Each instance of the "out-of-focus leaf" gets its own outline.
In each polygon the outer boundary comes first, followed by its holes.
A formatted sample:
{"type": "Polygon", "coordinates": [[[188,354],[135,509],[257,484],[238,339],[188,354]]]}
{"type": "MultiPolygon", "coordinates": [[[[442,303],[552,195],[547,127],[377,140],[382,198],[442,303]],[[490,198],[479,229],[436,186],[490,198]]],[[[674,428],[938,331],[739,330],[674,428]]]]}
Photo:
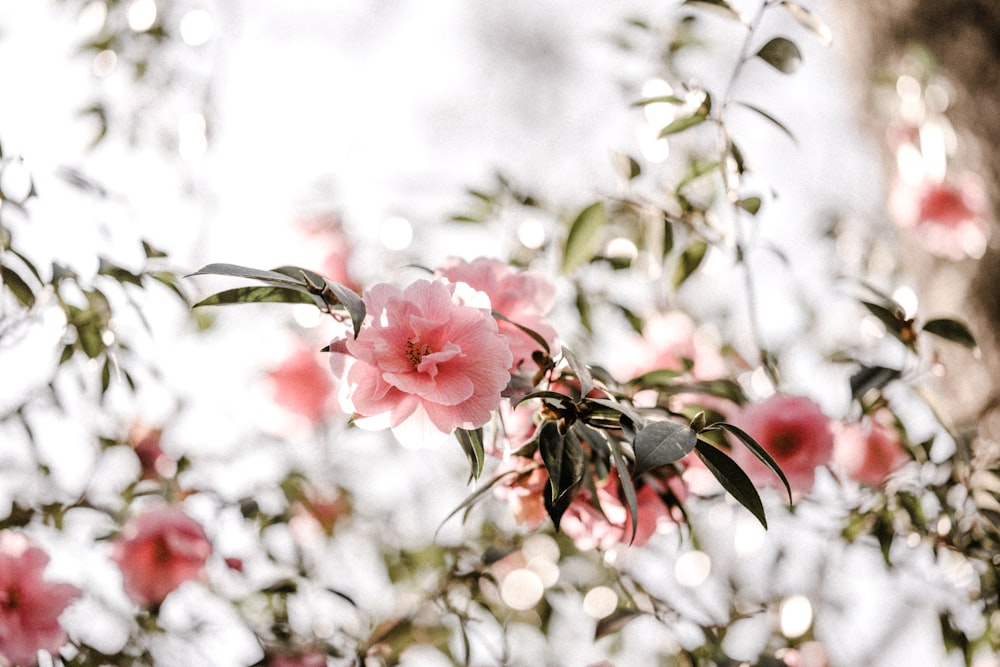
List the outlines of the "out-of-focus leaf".
{"type": "Polygon", "coordinates": [[[110,277],[121,283],[129,283],[137,286],[142,287],[142,276],[132,272],[116,264],[104,257],[99,257],[99,265],[98,274],[110,277]]]}
{"type": "Polygon", "coordinates": [[[971,332],[966,325],[959,321],[953,319],[941,318],[930,320],[923,325],[922,330],[945,339],[959,344],[969,348],[975,348],[977,344],[971,332]]]}
{"type": "Polygon", "coordinates": [[[738,427],[732,424],[724,422],[720,422],[712,425],[725,430],[733,435],[744,445],[763,463],[772,471],[776,474],[784,486],[788,494],[789,504],[792,504],[792,494],[788,480],[778,464],[768,452],[750,435],[738,427]]]}
{"type": "Polygon", "coordinates": [[[663,95],[640,99],[631,106],[642,107],[652,104],[664,104],[683,105],[687,101],[682,98],[672,95],[663,95]]]}
{"type": "Polygon", "coordinates": [[[302,290],[269,285],[265,286],[242,287],[230,289],[212,295],[196,303],[193,307],[254,303],[304,303],[316,305],[316,297],[302,290]]]}
{"type": "Polygon", "coordinates": [[[631,180],[639,176],[642,170],[639,162],[632,157],[626,154],[615,151],[611,154],[617,171],[625,180],[631,180]]]}
{"type": "Polygon", "coordinates": [[[638,431],[633,443],[635,454],[635,465],[634,474],[638,476],[657,467],[679,460],[690,452],[696,445],[697,437],[694,431],[685,425],[670,421],[650,421],[638,431]]]}
{"type": "Polygon", "coordinates": [[[593,257],[597,243],[599,230],[606,224],[606,211],[603,202],[597,202],[587,207],[577,215],[570,227],[563,254],[562,269],[564,273],[569,273],[586,263],[593,257]]]}
{"type": "Polygon", "coordinates": [[[483,429],[479,428],[474,430],[469,430],[458,428],[455,431],[456,437],[466,454],[469,460],[471,466],[470,475],[470,481],[478,479],[481,474],[485,460],[485,456],[483,440],[483,429]]]}
{"type": "MultiPolygon", "coordinates": [[[[771,123],[784,133],[793,143],[797,145],[797,139],[788,127],[774,116],[756,105],[741,101],[735,101],[735,103],[754,112],[771,123]]],[[[735,145],[732,146],[735,150],[735,145]]]]}
{"type": "Polygon", "coordinates": [[[616,412],[629,418],[633,424],[640,425],[646,422],[635,408],[628,403],[615,401],[610,399],[598,398],[585,398],[584,402],[602,406],[616,412]]]}
{"type": "Polygon", "coordinates": [[[720,165],[718,161],[700,160],[693,160],[689,166],[687,171],[676,187],[677,191],[697,179],[717,169],[720,165]]]}
{"type": "Polygon", "coordinates": [[[756,215],[760,208],[762,203],[759,197],[754,196],[741,199],[736,202],[736,205],[752,215],[756,215]]]}
{"type": "Polygon", "coordinates": [[[763,526],[767,528],[766,518],[762,502],[756,489],[747,475],[732,459],[719,449],[707,443],[699,441],[695,446],[695,450],[700,458],[724,488],[739,502],[754,515],[763,526]]]}
{"type": "Polygon", "coordinates": [[[708,245],[704,241],[696,240],[689,245],[681,255],[677,263],[674,268],[672,279],[672,283],[675,289],[679,288],[691,275],[698,267],[704,259],[708,249],[708,245]]]}
{"type": "Polygon", "coordinates": [[[150,259],[159,258],[163,258],[168,257],[166,253],[156,248],[146,241],[142,239],[142,245],[146,259],[150,259]]]}
{"type": "Polygon", "coordinates": [[[708,119],[708,112],[702,113],[699,111],[690,116],[677,118],[660,130],[657,138],[661,138],[678,133],[692,127],[699,125],[708,119]]]}
{"type": "Polygon", "coordinates": [[[35,302],[35,296],[29,285],[14,271],[8,267],[0,265],[0,275],[3,283],[7,288],[24,307],[31,308],[35,302]]]}
{"type": "Polygon", "coordinates": [[[619,631],[631,621],[638,617],[645,615],[645,612],[634,609],[629,609],[619,608],[599,621],[596,626],[594,639],[596,640],[619,631]]]}
{"type": "Polygon", "coordinates": [[[157,281],[169,288],[185,305],[189,305],[190,301],[188,297],[180,287],[177,281],[177,275],[168,271],[158,271],[147,274],[157,281]]]}
{"type": "Polygon", "coordinates": [[[710,11],[718,15],[738,20],[742,20],[738,12],[728,3],[723,0],[685,0],[682,4],[685,6],[696,6],[710,11]]]}
{"type": "Polygon", "coordinates": [[[812,32],[824,45],[828,46],[832,44],[833,37],[830,29],[820,17],[800,4],[789,0],[782,0],[781,4],[796,21],[801,25],[812,32]]]}
{"type": "Polygon", "coordinates": [[[862,366],[859,370],[852,375],[850,379],[850,387],[853,400],[859,400],[869,391],[873,389],[881,389],[901,376],[901,370],[878,366],[862,366]]]}
{"type": "Polygon", "coordinates": [[[795,43],[785,37],[774,37],[763,46],[755,55],[783,73],[791,74],[799,68],[802,62],[802,54],[795,43]]]}
{"type": "Polygon", "coordinates": [[[665,211],[662,212],[663,226],[663,240],[662,257],[666,258],[668,254],[672,251],[674,244],[673,221],[672,223],[671,216],[665,211]]]}
{"type": "Polygon", "coordinates": [[[861,302],[886,328],[888,333],[912,349],[916,341],[916,337],[913,327],[913,320],[905,317],[901,309],[896,308],[890,309],[883,305],[868,301],[861,302]]]}

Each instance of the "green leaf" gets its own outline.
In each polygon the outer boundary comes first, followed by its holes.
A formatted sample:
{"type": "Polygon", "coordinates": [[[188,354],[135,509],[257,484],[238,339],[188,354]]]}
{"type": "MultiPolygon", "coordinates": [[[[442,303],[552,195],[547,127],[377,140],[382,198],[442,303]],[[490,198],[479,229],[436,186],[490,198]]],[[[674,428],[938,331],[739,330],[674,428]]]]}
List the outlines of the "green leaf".
{"type": "Polygon", "coordinates": [[[635,102],[630,106],[639,107],[643,107],[652,104],[660,104],[665,103],[667,104],[682,105],[687,101],[682,98],[672,95],[664,95],[644,98],[635,102]]]}
{"type": "Polygon", "coordinates": [[[703,241],[698,240],[691,243],[682,254],[675,266],[672,278],[672,283],[675,289],[679,288],[699,266],[703,260],[708,249],[708,245],[703,241]]]}
{"type": "Polygon", "coordinates": [[[901,371],[896,369],[878,366],[863,366],[850,377],[850,387],[853,400],[859,400],[869,391],[873,389],[881,389],[901,376],[901,371]]]}
{"type": "Polygon", "coordinates": [[[741,199],[736,202],[736,205],[752,215],[756,215],[760,208],[762,203],[761,198],[754,196],[741,199]]]}
{"type": "Polygon", "coordinates": [[[977,346],[975,339],[966,325],[959,321],[953,319],[941,318],[930,320],[923,325],[922,330],[945,339],[959,344],[971,349],[977,346]]]}
{"type": "Polygon", "coordinates": [[[544,494],[545,505],[557,529],[562,515],[568,507],[583,479],[584,471],[584,454],[579,441],[575,435],[559,433],[557,421],[546,421],[539,430],[539,447],[545,467],[549,477],[544,494]]]}
{"type": "Polygon", "coordinates": [[[110,277],[122,284],[129,283],[142,287],[142,276],[134,273],[112,262],[104,257],[99,257],[99,265],[98,274],[110,277]]]}
{"type": "Polygon", "coordinates": [[[509,470],[498,474],[463,500],[442,522],[438,529],[439,532],[442,526],[460,511],[469,509],[483,496],[498,483],[503,480],[510,477],[530,474],[530,470],[528,471],[509,470]]]}
{"type": "Polygon", "coordinates": [[[677,191],[700,177],[717,169],[720,165],[718,161],[698,160],[693,160],[690,164],[687,171],[675,189],[677,191]]]}
{"type": "Polygon", "coordinates": [[[829,46],[832,44],[833,37],[830,29],[820,17],[800,4],[789,0],[782,0],[781,4],[796,21],[801,25],[812,32],[824,45],[829,46]]]}
{"type": "Polygon", "coordinates": [[[30,287],[20,276],[20,275],[8,267],[0,265],[0,277],[2,277],[2,282],[21,304],[27,308],[31,308],[35,302],[35,295],[30,287]]]}
{"type": "Polygon", "coordinates": [[[792,494],[788,480],[778,464],[768,452],[750,435],[738,427],[732,424],[724,422],[718,422],[711,426],[721,428],[735,436],[763,463],[778,476],[787,491],[789,503],[792,504],[792,494]]]}
{"type": "Polygon", "coordinates": [[[732,459],[719,449],[707,443],[698,441],[695,446],[695,450],[699,457],[720,483],[731,495],[756,517],[763,527],[767,528],[766,518],[762,502],[756,489],[747,475],[732,459]]]}
{"type": "Polygon", "coordinates": [[[688,6],[696,6],[710,11],[718,15],[738,20],[742,20],[738,12],[728,3],[723,0],[685,0],[681,5],[688,6]]]}
{"type": "Polygon", "coordinates": [[[700,111],[690,116],[677,118],[659,131],[658,138],[662,138],[674,134],[678,133],[692,127],[699,125],[708,119],[708,112],[702,113],[700,111]]]}
{"type": "Polygon", "coordinates": [[[785,37],[775,37],[766,43],[755,55],[783,73],[791,74],[799,68],[802,62],[802,54],[795,43],[785,37]]]}
{"type": "Polygon", "coordinates": [[[645,615],[645,612],[635,609],[630,609],[620,608],[603,618],[596,624],[594,640],[596,640],[616,632],[620,631],[623,627],[636,618],[645,615]]]}
{"type": "Polygon", "coordinates": [[[303,290],[268,285],[264,286],[242,287],[227,290],[210,296],[191,306],[194,307],[254,303],[304,303],[316,305],[316,298],[303,290]]]}
{"type": "Polygon", "coordinates": [[[663,224],[663,239],[662,258],[666,258],[673,248],[674,244],[673,222],[672,222],[670,214],[665,211],[662,212],[663,224]]]}
{"type": "Polygon", "coordinates": [[[483,430],[481,427],[474,430],[469,430],[458,428],[455,431],[455,435],[466,454],[470,462],[471,467],[469,481],[477,480],[480,477],[485,460],[485,454],[483,440],[483,430]]]}
{"type": "Polygon", "coordinates": [[[913,323],[911,319],[906,318],[901,309],[896,308],[890,309],[880,304],[862,300],[863,305],[884,325],[889,333],[912,349],[915,342],[915,336],[912,327],[913,323]]]}
{"type": "Polygon", "coordinates": [[[638,161],[629,155],[615,151],[613,151],[612,156],[617,172],[626,180],[632,180],[641,175],[641,166],[638,161]]]}
{"type": "Polygon", "coordinates": [[[602,406],[626,416],[631,420],[633,424],[642,425],[645,421],[635,408],[631,404],[603,398],[586,398],[583,403],[590,403],[602,406]]]}
{"type": "Polygon", "coordinates": [[[302,289],[307,289],[306,283],[300,279],[294,279],[284,274],[274,271],[262,270],[222,263],[214,263],[208,265],[189,275],[189,276],[208,275],[218,275],[238,277],[256,280],[274,285],[302,289]]]}
{"type": "Polygon", "coordinates": [[[670,421],[656,421],[648,423],[639,430],[633,442],[636,460],[634,474],[638,476],[652,469],[677,461],[689,453],[696,445],[697,437],[694,431],[685,425],[670,421]]]}
{"type": "Polygon", "coordinates": [[[142,241],[142,245],[146,259],[150,259],[159,258],[163,258],[168,257],[166,253],[156,248],[143,239],[142,241]]]}
{"type": "Polygon", "coordinates": [[[581,396],[585,396],[593,390],[595,386],[593,378],[588,367],[577,360],[571,350],[564,346],[561,349],[563,357],[580,382],[581,396]]]}
{"type": "MultiPolygon", "coordinates": [[[[797,145],[797,139],[788,127],[771,114],[759,107],[749,103],[737,100],[735,103],[754,112],[774,125],[786,135],[793,143],[797,145]]],[[[735,149],[735,145],[732,147],[735,149]]]]}
{"type": "Polygon", "coordinates": [[[627,509],[631,518],[632,530],[629,539],[629,544],[633,542],[637,531],[638,517],[638,505],[635,487],[626,462],[621,450],[622,443],[609,437],[605,431],[599,431],[606,441],[611,452],[615,471],[618,476],[622,490],[625,496],[627,509]]]}
{"type": "Polygon", "coordinates": [[[566,242],[563,256],[562,269],[563,273],[569,273],[586,263],[593,257],[596,247],[599,229],[606,224],[606,212],[603,202],[597,202],[589,206],[579,213],[571,225],[566,242]]]}

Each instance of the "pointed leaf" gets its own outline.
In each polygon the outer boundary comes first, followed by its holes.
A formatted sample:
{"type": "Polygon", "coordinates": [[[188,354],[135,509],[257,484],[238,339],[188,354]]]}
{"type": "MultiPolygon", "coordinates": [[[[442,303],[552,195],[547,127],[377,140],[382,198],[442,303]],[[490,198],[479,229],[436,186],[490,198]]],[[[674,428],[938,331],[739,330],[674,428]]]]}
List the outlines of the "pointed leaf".
{"type": "Polygon", "coordinates": [[[638,425],[644,424],[645,421],[635,408],[627,403],[619,402],[611,399],[607,399],[596,397],[584,399],[586,403],[593,403],[615,411],[629,418],[633,424],[638,425]]]}
{"type": "Polygon", "coordinates": [[[790,74],[796,71],[802,63],[802,54],[795,43],[785,37],[775,37],[766,43],[755,55],[783,73],[790,74]]]}
{"type": "Polygon", "coordinates": [[[275,285],[303,289],[307,287],[304,281],[300,279],[294,279],[284,274],[273,271],[262,270],[222,263],[214,263],[208,265],[189,275],[189,276],[206,275],[218,275],[238,277],[256,280],[275,285]]]}
{"type": "Polygon", "coordinates": [[[719,449],[707,443],[698,441],[694,450],[720,483],[730,494],[758,519],[763,526],[767,528],[766,518],[762,502],[756,489],[747,475],[732,459],[719,449]]]}
{"type": "Polygon", "coordinates": [[[487,493],[498,483],[507,478],[525,474],[530,474],[523,471],[513,470],[509,470],[496,475],[491,479],[464,499],[455,509],[451,511],[438,528],[438,531],[454,516],[463,510],[468,510],[482,497],[487,493]]]}
{"type": "Polygon", "coordinates": [[[474,430],[469,430],[458,428],[455,431],[456,437],[469,459],[471,467],[469,481],[477,480],[481,474],[485,460],[485,454],[483,440],[483,429],[479,428],[474,430]]]}
{"type": "Polygon", "coordinates": [[[704,241],[696,240],[689,245],[682,254],[674,268],[672,282],[675,289],[679,288],[699,266],[703,260],[708,250],[708,246],[704,241]]]}
{"type": "Polygon", "coordinates": [[[721,16],[742,20],[737,11],[728,3],[723,0],[685,0],[682,4],[686,6],[694,5],[703,8],[721,16]]]}
{"type": "Polygon", "coordinates": [[[741,199],[736,202],[737,206],[748,212],[752,215],[756,215],[760,208],[762,203],[761,198],[754,196],[741,199]]]}
{"type": "Polygon", "coordinates": [[[735,436],[763,463],[778,476],[787,491],[789,503],[792,504],[792,494],[788,480],[778,464],[768,452],[750,435],[738,427],[732,424],[724,422],[719,422],[712,425],[723,429],[735,436]]]}
{"type": "Polygon", "coordinates": [[[678,118],[674,120],[659,131],[658,138],[662,138],[670,135],[675,134],[700,124],[707,120],[709,114],[697,112],[690,116],[678,118]]]}
{"type": "Polygon", "coordinates": [[[923,331],[962,345],[971,349],[977,346],[975,339],[966,325],[959,321],[953,319],[940,318],[927,321],[922,328],[923,331]]]}
{"type": "Polygon", "coordinates": [[[629,609],[619,608],[599,621],[596,626],[594,639],[596,640],[620,630],[631,621],[638,617],[645,615],[645,612],[635,609],[629,609]]]}
{"type": "Polygon", "coordinates": [[[633,542],[637,533],[638,515],[638,505],[635,487],[624,457],[621,450],[622,442],[608,438],[615,470],[618,476],[622,490],[626,499],[626,505],[631,521],[632,530],[629,539],[629,545],[633,542]]]}
{"type": "Polygon", "coordinates": [[[636,459],[634,473],[637,476],[658,467],[678,460],[689,453],[696,445],[697,439],[695,432],[685,425],[670,421],[657,421],[648,423],[638,431],[633,444],[636,459]]]}
{"type": "Polygon", "coordinates": [[[317,305],[316,298],[303,290],[268,285],[264,286],[245,287],[230,289],[210,296],[194,304],[194,308],[205,306],[253,303],[305,303],[317,305]]]}
{"type": "Polygon", "coordinates": [[[596,247],[599,229],[606,224],[606,212],[603,202],[598,202],[589,206],[579,213],[571,225],[566,242],[563,256],[562,269],[564,273],[569,273],[586,263],[593,257],[596,247]]]}
{"type": "Polygon", "coordinates": [[[863,366],[851,376],[850,381],[852,400],[859,400],[869,391],[873,389],[881,389],[901,376],[901,370],[878,366],[863,366]]]}
{"type": "Polygon", "coordinates": [[[745,102],[736,100],[735,103],[754,112],[774,125],[786,135],[793,143],[797,145],[797,139],[790,129],[774,116],[761,108],[755,105],[745,102]]]}
{"type": "Polygon", "coordinates": [[[571,350],[564,346],[561,351],[564,358],[579,381],[581,386],[581,396],[585,396],[591,392],[595,386],[593,378],[588,367],[577,360],[571,350]]]}
{"type": "Polygon", "coordinates": [[[824,45],[828,46],[832,44],[833,37],[830,29],[820,17],[800,4],[789,0],[783,0],[781,4],[796,21],[801,25],[812,32],[824,45]]]}
{"type": "Polygon", "coordinates": [[[0,277],[3,283],[7,288],[17,299],[21,304],[27,308],[31,308],[35,302],[35,296],[29,285],[14,271],[6,266],[0,265],[0,277]]]}

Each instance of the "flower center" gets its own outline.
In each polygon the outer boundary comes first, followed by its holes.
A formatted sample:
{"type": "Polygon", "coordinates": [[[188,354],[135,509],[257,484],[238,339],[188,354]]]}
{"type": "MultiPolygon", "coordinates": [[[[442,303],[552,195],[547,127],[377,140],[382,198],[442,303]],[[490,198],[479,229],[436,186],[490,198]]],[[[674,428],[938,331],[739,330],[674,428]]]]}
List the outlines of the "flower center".
{"type": "Polygon", "coordinates": [[[407,339],[406,344],[406,356],[415,369],[418,367],[423,357],[431,353],[431,349],[429,345],[423,344],[422,346],[419,342],[412,339],[407,339]]]}
{"type": "Polygon", "coordinates": [[[0,591],[0,609],[7,610],[11,610],[16,609],[19,605],[19,598],[18,591],[12,587],[9,589],[4,591],[0,591]]]}

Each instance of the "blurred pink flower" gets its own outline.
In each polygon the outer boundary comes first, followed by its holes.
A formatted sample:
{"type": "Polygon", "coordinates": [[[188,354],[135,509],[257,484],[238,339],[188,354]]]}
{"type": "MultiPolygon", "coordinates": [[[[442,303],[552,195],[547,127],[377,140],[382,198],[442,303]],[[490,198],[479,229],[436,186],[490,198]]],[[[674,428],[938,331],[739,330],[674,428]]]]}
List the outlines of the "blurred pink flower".
{"type": "Polygon", "coordinates": [[[176,471],[176,462],[163,452],[161,445],[162,429],[138,425],[133,427],[129,435],[129,442],[139,460],[141,467],[141,479],[155,479],[171,477],[176,471]]]}
{"type": "Polygon", "coordinates": [[[497,471],[498,476],[509,472],[494,488],[494,496],[506,500],[517,522],[525,525],[530,530],[536,530],[548,516],[543,495],[548,478],[548,474],[538,455],[534,459],[518,456],[511,456],[502,462],[497,471]]]}
{"type": "Polygon", "coordinates": [[[532,374],[536,368],[532,361],[532,353],[542,349],[536,340],[512,323],[518,324],[533,331],[543,338],[549,346],[550,355],[554,356],[559,350],[556,331],[544,316],[552,309],[555,297],[555,286],[542,275],[531,271],[519,271],[502,260],[480,257],[470,262],[456,258],[449,259],[436,273],[452,282],[463,282],[489,296],[493,310],[511,321],[498,320],[499,332],[508,338],[513,358],[511,369],[512,374],[524,369],[532,374]]]}
{"type": "Polygon", "coordinates": [[[275,655],[267,663],[267,667],[326,667],[327,663],[327,657],[318,651],[308,651],[295,655],[275,655]]]}
{"type": "Polygon", "coordinates": [[[990,217],[988,199],[985,188],[980,179],[972,174],[968,174],[952,181],[937,182],[927,181],[914,188],[898,181],[890,197],[890,210],[897,224],[902,228],[913,230],[915,239],[928,251],[943,258],[954,260],[981,257],[987,245],[990,217]]]}
{"type": "Polygon", "coordinates": [[[7,532],[0,540],[0,658],[0,662],[16,665],[35,665],[38,650],[54,653],[67,641],[67,634],[57,620],[66,607],[82,593],[77,587],[63,583],[52,583],[43,579],[43,572],[49,560],[48,555],[40,549],[31,545],[25,537],[7,532]]]}
{"type": "Polygon", "coordinates": [[[907,462],[910,458],[901,443],[898,431],[891,423],[891,416],[886,410],[856,423],[835,425],[835,444],[833,454],[833,462],[852,478],[871,486],[881,486],[889,474],[907,462]]]}
{"type": "Polygon", "coordinates": [[[723,377],[726,373],[725,364],[719,351],[697,341],[695,322],[681,310],[656,314],[645,321],[640,342],[623,350],[616,374],[623,379],[629,379],[650,371],[663,369],[683,372],[690,363],[691,376],[699,381],[723,377]]]}
{"type": "Polygon", "coordinates": [[[387,284],[378,284],[363,294],[367,315],[359,336],[335,339],[331,344],[331,366],[342,379],[340,397],[345,411],[356,414],[355,423],[364,429],[390,428],[402,444],[418,445],[439,440],[459,427],[472,429],[484,425],[499,406],[502,393],[510,378],[511,355],[506,338],[500,335],[487,307],[466,304],[484,295],[441,281],[418,280],[402,290],[387,284]]]}
{"type": "Polygon", "coordinates": [[[782,661],[789,667],[828,667],[829,665],[827,654],[824,646],[820,642],[814,641],[808,641],[799,645],[797,648],[789,649],[782,654],[782,661]]]}
{"type": "Polygon", "coordinates": [[[349,266],[353,249],[345,232],[339,215],[334,212],[321,212],[297,221],[297,226],[313,241],[312,245],[325,249],[325,253],[319,263],[318,272],[330,281],[340,283],[352,289],[358,290],[351,276],[349,266]]]}
{"type": "MultiPolygon", "coordinates": [[[[744,407],[734,419],[734,423],[754,438],[774,459],[786,476],[795,495],[806,495],[812,488],[816,467],[829,462],[833,449],[833,434],[830,420],[812,400],[802,397],[777,394],[764,401],[744,407]]],[[[733,458],[756,483],[771,486],[780,485],[780,480],[742,444],[735,444],[732,454],[733,458]]]]}
{"type": "Polygon", "coordinates": [[[274,402],[290,412],[304,417],[313,423],[318,423],[335,408],[331,408],[330,399],[335,387],[328,364],[322,363],[318,353],[302,345],[293,351],[290,355],[267,375],[272,380],[274,402]]]}
{"type": "MultiPolygon", "coordinates": [[[[583,490],[576,496],[562,517],[560,523],[560,530],[572,540],[578,549],[587,550],[596,548],[606,549],[620,543],[628,543],[632,535],[632,523],[626,506],[619,496],[619,483],[616,477],[610,475],[607,481],[597,487],[597,499],[601,509],[594,506],[589,491],[583,490]]],[[[651,484],[647,483],[637,491],[638,522],[633,546],[643,546],[655,532],[661,521],[672,520],[670,511],[651,484]]],[[[677,478],[672,478],[671,488],[677,488],[681,495],[685,495],[682,482],[677,478]]]]}
{"type": "Polygon", "coordinates": [[[153,510],[136,516],[128,521],[122,533],[112,544],[112,557],[122,571],[126,593],[138,604],[146,606],[157,606],[183,582],[202,578],[204,566],[211,551],[211,545],[201,526],[178,508],[168,507],[153,510]]]}

